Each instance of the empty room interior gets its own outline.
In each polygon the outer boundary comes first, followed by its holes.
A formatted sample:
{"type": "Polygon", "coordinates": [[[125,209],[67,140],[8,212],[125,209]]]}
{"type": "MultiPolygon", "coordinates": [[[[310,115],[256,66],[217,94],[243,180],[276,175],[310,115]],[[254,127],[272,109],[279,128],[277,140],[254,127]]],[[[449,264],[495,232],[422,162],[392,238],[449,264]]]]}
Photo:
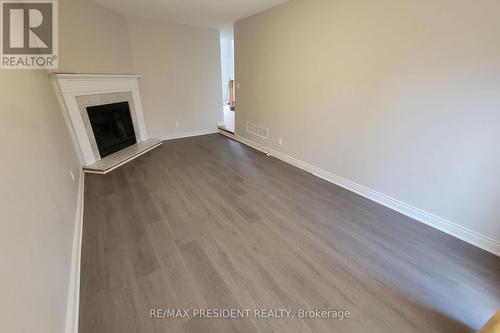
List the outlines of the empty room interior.
{"type": "Polygon", "coordinates": [[[1,0],[0,129],[3,151],[0,169],[0,332],[19,333],[315,332],[354,333],[500,333],[500,1],[496,0],[55,0],[1,0]]]}

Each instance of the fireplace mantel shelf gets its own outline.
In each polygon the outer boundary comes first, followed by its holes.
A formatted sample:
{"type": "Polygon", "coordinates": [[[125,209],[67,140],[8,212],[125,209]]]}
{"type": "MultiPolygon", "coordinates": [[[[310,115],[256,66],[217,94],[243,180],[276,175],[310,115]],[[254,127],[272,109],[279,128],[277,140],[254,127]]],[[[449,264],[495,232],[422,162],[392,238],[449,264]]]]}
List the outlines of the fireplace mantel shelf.
{"type": "Polygon", "coordinates": [[[48,75],[52,78],[59,79],[97,79],[95,78],[104,79],[121,79],[139,78],[143,77],[141,75],[133,74],[89,74],[67,73],[51,73],[48,75]]]}

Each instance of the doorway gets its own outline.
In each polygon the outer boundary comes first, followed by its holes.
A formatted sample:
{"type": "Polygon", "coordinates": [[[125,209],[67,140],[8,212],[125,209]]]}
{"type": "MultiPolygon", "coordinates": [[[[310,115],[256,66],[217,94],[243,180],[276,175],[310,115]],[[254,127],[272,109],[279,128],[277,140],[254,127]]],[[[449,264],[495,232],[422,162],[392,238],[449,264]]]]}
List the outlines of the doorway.
{"type": "Polygon", "coordinates": [[[235,84],[234,47],[234,28],[233,24],[231,24],[221,30],[220,49],[221,47],[221,65],[222,85],[223,99],[222,103],[224,118],[224,124],[219,128],[234,134],[235,130],[236,93],[235,84]]]}

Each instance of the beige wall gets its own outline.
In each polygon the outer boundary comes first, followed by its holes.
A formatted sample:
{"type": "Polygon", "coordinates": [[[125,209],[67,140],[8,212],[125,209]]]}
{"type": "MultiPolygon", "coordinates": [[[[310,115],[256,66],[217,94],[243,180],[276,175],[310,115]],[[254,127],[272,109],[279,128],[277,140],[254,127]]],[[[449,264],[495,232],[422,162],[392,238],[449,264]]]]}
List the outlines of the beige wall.
{"type": "Polygon", "coordinates": [[[0,140],[2,144],[2,157],[0,165],[0,292],[1,332],[33,332],[48,333],[63,332],[66,314],[77,192],[78,179],[73,183],[69,174],[72,170],[77,178],[79,174],[79,164],[46,71],[29,71],[9,70],[0,72],[0,140]]]}
{"type": "MultiPolygon", "coordinates": [[[[0,331],[13,333],[24,332],[53,333],[63,332],[66,318],[78,181],[72,182],[70,171],[79,177],[79,163],[47,73],[42,70],[0,70],[0,141],[2,145],[2,156],[0,167],[0,331]]],[[[85,1],[75,0],[60,1],[60,72],[130,73],[132,64],[127,32],[124,18],[85,1]]]]}
{"type": "Polygon", "coordinates": [[[59,42],[60,60],[58,72],[65,73],[127,74],[135,74],[134,70],[125,17],[88,1],[80,0],[64,0],[59,2],[60,17],[59,42]]]}
{"type": "Polygon", "coordinates": [[[236,54],[236,77],[241,87],[238,93],[237,133],[272,148],[450,221],[500,242],[500,205],[500,151],[497,146],[500,136],[500,21],[498,17],[500,2],[495,0],[449,0],[427,1],[403,0],[293,0],[286,4],[236,23],[235,30],[236,54]],[[270,128],[271,137],[265,141],[244,132],[247,120],[270,128]],[[279,137],[283,138],[283,145],[278,144],[279,137]]]}
{"type": "Polygon", "coordinates": [[[147,131],[150,137],[164,138],[181,134],[209,130],[216,130],[218,121],[222,121],[222,100],[219,39],[219,32],[215,30],[185,26],[177,24],[162,23],[133,18],[127,18],[135,72],[143,76],[140,82],[141,94],[147,131]],[[180,126],[176,127],[177,120],[180,126]]]}

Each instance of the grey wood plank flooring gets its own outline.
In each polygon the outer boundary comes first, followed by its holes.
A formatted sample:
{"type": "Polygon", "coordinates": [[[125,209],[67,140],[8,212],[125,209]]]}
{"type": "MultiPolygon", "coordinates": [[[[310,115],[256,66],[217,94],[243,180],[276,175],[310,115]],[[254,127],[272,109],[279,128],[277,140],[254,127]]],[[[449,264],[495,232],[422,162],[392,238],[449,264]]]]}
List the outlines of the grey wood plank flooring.
{"type": "Polygon", "coordinates": [[[86,175],[79,333],[180,332],[471,332],[480,327],[500,305],[500,259],[472,246],[273,158],[269,157],[218,134],[171,141],[107,175],[86,175]],[[319,309],[349,310],[353,317],[343,320],[321,319],[276,318],[216,319],[193,318],[157,319],[150,317],[150,308],[191,309],[224,308],[247,309],[319,309]]]}

